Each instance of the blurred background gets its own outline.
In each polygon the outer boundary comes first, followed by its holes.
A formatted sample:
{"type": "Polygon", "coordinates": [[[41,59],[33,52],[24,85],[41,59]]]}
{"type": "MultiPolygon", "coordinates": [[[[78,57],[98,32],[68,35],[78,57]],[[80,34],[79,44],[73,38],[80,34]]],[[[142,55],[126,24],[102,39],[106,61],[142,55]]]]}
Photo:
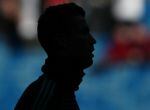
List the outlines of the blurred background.
{"type": "MultiPolygon", "coordinates": [[[[80,106],[81,110],[148,110],[150,107],[150,85],[149,87],[150,79],[150,0],[73,0],[86,10],[87,14],[86,18],[90,27],[91,32],[97,41],[94,53],[95,54],[93,66],[85,70],[86,74],[84,80],[80,86],[80,90],[76,92],[78,102],[80,106]]],[[[41,75],[41,67],[44,63],[45,58],[47,57],[45,52],[40,46],[37,40],[36,30],[38,17],[47,6],[70,1],[71,0],[0,0],[0,110],[13,110],[14,107],[22,93],[29,84],[41,75]]]]}

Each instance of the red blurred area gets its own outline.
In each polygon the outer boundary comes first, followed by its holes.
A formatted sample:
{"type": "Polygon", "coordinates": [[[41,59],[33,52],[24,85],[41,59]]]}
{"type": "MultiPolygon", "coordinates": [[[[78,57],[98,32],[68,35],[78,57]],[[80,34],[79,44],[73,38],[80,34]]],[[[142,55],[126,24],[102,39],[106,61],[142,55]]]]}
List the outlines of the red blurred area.
{"type": "Polygon", "coordinates": [[[114,31],[114,36],[113,34],[114,41],[113,46],[109,49],[108,56],[109,60],[112,62],[120,61],[124,60],[128,61],[129,60],[136,60],[145,61],[150,59],[149,56],[150,58],[149,52],[150,54],[150,41],[149,34],[143,26],[139,25],[128,26],[122,25],[123,26],[118,26],[114,31]]]}
{"type": "Polygon", "coordinates": [[[97,64],[99,69],[105,69],[108,67],[113,65],[114,64],[122,63],[127,64],[143,64],[149,61],[150,61],[150,33],[147,29],[146,27],[141,24],[134,24],[130,25],[126,24],[122,23],[124,24],[118,24],[114,27],[112,35],[112,39],[113,38],[110,44],[105,56],[101,59],[100,58],[100,63],[97,64]]]}
{"type": "Polygon", "coordinates": [[[44,0],[44,5],[45,7],[58,5],[60,4],[69,3],[73,1],[71,0],[44,0]]]}

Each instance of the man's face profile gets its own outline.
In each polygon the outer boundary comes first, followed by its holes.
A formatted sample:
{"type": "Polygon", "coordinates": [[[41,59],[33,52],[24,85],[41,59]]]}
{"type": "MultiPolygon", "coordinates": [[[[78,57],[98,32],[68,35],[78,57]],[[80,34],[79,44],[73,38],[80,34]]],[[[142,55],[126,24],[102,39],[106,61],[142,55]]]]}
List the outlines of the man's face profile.
{"type": "Polygon", "coordinates": [[[40,42],[42,46],[45,50],[48,55],[49,61],[52,60],[57,60],[61,62],[64,62],[64,64],[72,64],[76,67],[77,66],[81,68],[85,68],[89,66],[93,63],[92,59],[93,55],[92,53],[94,49],[93,43],[94,45],[95,41],[95,40],[92,36],[89,31],[89,29],[85,20],[85,14],[83,10],[81,8],[74,4],[65,4],[59,6],[53,7],[49,7],[45,12],[40,18],[39,20],[38,31],[38,37],[40,42]]]}
{"type": "Polygon", "coordinates": [[[72,39],[72,44],[70,49],[71,49],[70,51],[72,55],[70,56],[76,57],[75,59],[80,61],[78,62],[82,64],[81,65],[85,68],[89,66],[93,63],[92,57],[95,56],[91,53],[94,51],[94,45],[96,41],[95,40],[91,34],[90,35],[89,29],[85,20],[84,17],[80,16],[77,16],[76,18],[75,16],[72,22],[72,29],[70,37],[72,38],[71,41],[72,39]]]}

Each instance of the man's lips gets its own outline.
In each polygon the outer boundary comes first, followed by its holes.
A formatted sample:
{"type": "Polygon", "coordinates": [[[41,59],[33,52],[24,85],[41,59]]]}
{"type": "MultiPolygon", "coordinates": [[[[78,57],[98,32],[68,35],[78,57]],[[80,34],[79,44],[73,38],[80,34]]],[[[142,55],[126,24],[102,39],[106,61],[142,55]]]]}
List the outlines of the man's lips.
{"type": "Polygon", "coordinates": [[[91,50],[92,52],[92,57],[94,57],[94,54],[93,53],[95,49],[94,50],[94,46],[91,50]]]}
{"type": "Polygon", "coordinates": [[[90,55],[92,57],[94,57],[93,50],[94,52],[94,47],[92,50],[91,48],[90,55]]]}
{"type": "Polygon", "coordinates": [[[92,52],[95,50],[93,46],[89,49],[91,53],[92,52]]]}

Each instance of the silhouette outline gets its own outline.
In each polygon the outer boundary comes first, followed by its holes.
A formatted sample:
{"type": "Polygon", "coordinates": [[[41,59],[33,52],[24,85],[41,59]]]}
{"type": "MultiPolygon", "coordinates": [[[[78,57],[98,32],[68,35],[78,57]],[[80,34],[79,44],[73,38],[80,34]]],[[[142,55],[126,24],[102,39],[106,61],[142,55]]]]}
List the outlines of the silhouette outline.
{"type": "Polygon", "coordinates": [[[38,23],[38,29],[37,27],[38,35],[38,39],[41,45],[46,52],[48,56],[42,68],[43,73],[38,79],[28,86],[28,88],[26,89],[16,105],[15,110],[79,110],[79,107],[75,98],[75,91],[79,89],[79,85],[81,82],[84,75],[83,70],[88,67],[93,63],[93,56],[92,52],[94,51],[94,46],[93,46],[96,42],[90,33],[85,18],[85,11],[79,6],[74,3],[67,3],[62,5],[52,6],[48,7],[40,17],[38,23]]]}

